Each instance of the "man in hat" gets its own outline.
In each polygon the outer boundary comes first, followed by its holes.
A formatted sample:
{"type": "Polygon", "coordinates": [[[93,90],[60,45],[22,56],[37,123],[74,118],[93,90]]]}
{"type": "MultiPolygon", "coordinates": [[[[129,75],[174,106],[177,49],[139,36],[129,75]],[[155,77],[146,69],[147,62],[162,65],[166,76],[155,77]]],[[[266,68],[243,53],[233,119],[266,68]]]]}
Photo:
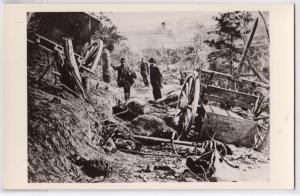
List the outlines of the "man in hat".
{"type": "Polygon", "coordinates": [[[110,83],[111,79],[111,70],[110,66],[111,64],[110,51],[106,48],[103,49],[102,62],[102,69],[103,81],[107,83],[110,83]]]}
{"type": "Polygon", "coordinates": [[[144,59],[142,57],[140,67],[140,72],[143,79],[144,84],[146,85],[144,86],[149,86],[148,76],[149,74],[149,70],[148,65],[145,61],[144,63],[144,59]]]}
{"type": "Polygon", "coordinates": [[[162,75],[158,67],[157,66],[155,61],[154,58],[150,58],[149,62],[150,64],[150,80],[153,90],[153,95],[155,100],[156,100],[162,97],[161,93],[162,83],[162,75]]]}
{"type": "Polygon", "coordinates": [[[112,64],[110,65],[114,68],[113,69],[118,71],[117,84],[118,86],[123,88],[124,89],[125,101],[127,101],[130,97],[130,91],[131,87],[134,82],[135,77],[136,79],[136,74],[132,71],[129,69],[127,65],[125,65],[125,58],[122,57],[120,61],[121,65],[119,66],[113,66],[112,64]]]}

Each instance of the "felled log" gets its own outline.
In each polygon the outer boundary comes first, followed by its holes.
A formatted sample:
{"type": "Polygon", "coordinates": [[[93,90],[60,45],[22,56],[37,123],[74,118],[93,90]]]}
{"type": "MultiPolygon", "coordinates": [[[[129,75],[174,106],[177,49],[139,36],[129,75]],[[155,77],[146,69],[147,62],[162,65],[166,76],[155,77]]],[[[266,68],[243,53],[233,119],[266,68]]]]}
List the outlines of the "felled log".
{"type": "Polygon", "coordinates": [[[236,146],[252,147],[255,142],[255,138],[257,123],[254,121],[246,119],[230,111],[227,111],[217,107],[213,106],[205,106],[206,116],[203,121],[203,124],[200,138],[206,140],[204,139],[208,139],[213,138],[224,143],[238,145],[236,146]]]}

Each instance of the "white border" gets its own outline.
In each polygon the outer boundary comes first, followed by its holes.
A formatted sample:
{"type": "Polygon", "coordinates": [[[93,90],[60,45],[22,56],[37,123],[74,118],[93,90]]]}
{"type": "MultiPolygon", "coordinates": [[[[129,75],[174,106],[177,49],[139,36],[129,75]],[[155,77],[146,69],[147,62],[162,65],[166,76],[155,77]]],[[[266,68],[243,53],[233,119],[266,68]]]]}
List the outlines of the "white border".
{"type": "MultiPolygon", "coordinates": [[[[125,7],[126,7],[126,6],[125,5],[125,7]]],[[[271,47],[272,49],[272,46],[271,47]]],[[[272,64],[272,63],[271,62],[271,64],[272,64]]],[[[271,97],[271,99],[272,99],[272,98],[271,97]]]]}

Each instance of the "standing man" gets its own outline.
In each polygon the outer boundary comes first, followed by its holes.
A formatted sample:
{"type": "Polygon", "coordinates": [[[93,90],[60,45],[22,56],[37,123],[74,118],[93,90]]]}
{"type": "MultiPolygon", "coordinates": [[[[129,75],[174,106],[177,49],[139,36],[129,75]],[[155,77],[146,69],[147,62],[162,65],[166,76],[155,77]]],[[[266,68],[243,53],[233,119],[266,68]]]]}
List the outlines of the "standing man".
{"type": "Polygon", "coordinates": [[[156,63],[154,59],[155,58],[150,58],[149,62],[150,64],[150,80],[153,90],[154,101],[162,97],[161,93],[162,83],[162,75],[159,69],[155,63],[156,63]]]}
{"type": "Polygon", "coordinates": [[[125,65],[125,58],[121,58],[120,63],[122,64],[119,66],[113,66],[112,64],[110,65],[114,68],[113,69],[118,71],[117,83],[118,87],[122,87],[124,89],[125,101],[127,101],[130,97],[130,91],[131,87],[134,82],[135,77],[136,79],[136,74],[128,68],[129,67],[125,65]]]}
{"type": "Polygon", "coordinates": [[[142,60],[144,59],[142,57],[140,67],[140,72],[143,79],[143,81],[146,87],[147,86],[148,88],[149,84],[148,78],[149,72],[148,64],[142,60]]]}
{"type": "Polygon", "coordinates": [[[110,52],[106,47],[103,51],[102,60],[102,65],[103,77],[103,81],[107,83],[110,83],[111,79],[111,72],[110,67],[111,63],[110,52]]]}

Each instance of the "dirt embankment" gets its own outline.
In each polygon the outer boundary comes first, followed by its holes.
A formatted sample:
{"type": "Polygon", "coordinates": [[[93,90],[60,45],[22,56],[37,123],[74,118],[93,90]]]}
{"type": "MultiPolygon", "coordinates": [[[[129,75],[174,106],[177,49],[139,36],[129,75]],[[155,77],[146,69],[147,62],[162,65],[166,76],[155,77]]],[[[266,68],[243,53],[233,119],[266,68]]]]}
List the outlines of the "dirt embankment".
{"type": "Polygon", "coordinates": [[[91,92],[91,97],[97,109],[102,112],[99,117],[88,103],[62,89],[59,84],[54,84],[55,78],[52,68],[50,70],[41,81],[37,82],[37,79],[47,67],[48,63],[52,61],[52,57],[47,58],[47,53],[35,48],[31,48],[28,63],[28,172],[29,182],[85,182],[94,181],[94,178],[89,177],[88,171],[84,171],[82,164],[78,162],[79,158],[86,160],[103,160],[103,168],[108,167],[104,150],[98,146],[94,145],[96,136],[101,134],[102,127],[101,120],[106,120],[111,118],[111,106],[116,103],[120,92],[112,86],[101,83],[98,84],[97,89],[93,88],[91,92]]]}

